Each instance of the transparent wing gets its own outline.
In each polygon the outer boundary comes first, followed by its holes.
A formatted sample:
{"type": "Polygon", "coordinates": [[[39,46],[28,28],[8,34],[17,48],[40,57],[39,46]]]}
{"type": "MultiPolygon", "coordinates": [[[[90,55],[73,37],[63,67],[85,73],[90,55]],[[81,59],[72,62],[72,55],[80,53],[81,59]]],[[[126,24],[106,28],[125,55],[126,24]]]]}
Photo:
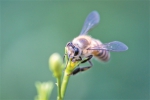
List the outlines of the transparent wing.
{"type": "Polygon", "coordinates": [[[84,35],[88,33],[88,31],[92,28],[97,24],[99,23],[100,19],[100,17],[97,11],[92,11],[87,17],[85,21],[81,32],[80,31],[80,35],[84,35]]]}
{"type": "Polygon", "coordinates": [[[107,44],[102,44],[102,46],[98,47],[88,48],[88,50],[104,50],[117,52],[124,51],[128,50],[128,48],[124,43],[117,41],[112,41],[114,42],[105,43],[107,44]]]}

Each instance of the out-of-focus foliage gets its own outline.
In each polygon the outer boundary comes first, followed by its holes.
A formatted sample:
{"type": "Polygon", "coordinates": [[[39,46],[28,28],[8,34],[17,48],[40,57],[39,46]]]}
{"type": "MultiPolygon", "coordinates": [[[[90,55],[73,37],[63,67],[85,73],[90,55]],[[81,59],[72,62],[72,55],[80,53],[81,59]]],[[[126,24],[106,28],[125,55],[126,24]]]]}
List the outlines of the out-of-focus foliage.
{"type": "MultiPolygon", "coordinates": [[[[60,1],[44,0],[46,1],[22,0],[20,1],[0,0],[0,33],[1,45],[0,43],[1,51],[0,56],[1,60],[0,73],[0,100],[33,100],[34,96],[37,95],[36,89],[34,83],[38,81],[44,82],[48,80],[55,82],[55,79],[50,71],[47,63],[50,55],[55,52],[60,53],[63,57],[65,44],[70,41],[79,34],[82,28],[85,18],[91,11],[95,10],[99,12],[101,17],[100,23],[88,33],[93,37],[100,40],[105,43],[116,40],[121,41],[129,47],[128,51],[119,53],[112,52],[110,61],[108,63],[98,62],[97,60],[93,59],[94,66],[89,70],[74,76],[70,78],[65,97],[65,99],[83,100],[118,99],[124,100],[127,99],[131,100],[134,99],[148,100],[149,99],[149,60],[149,23],[149,1],[144,0],[138,1],[118,1],[114,0],[108,1],[93,0],[83,1],[60,1]]],[[[51,99],[55,100],[57,96],[56,85],[51,93],[51,99]]]]}
{"type": "Polygon", "coordinates": [[[49,98],[51,94],[52,90],[54,86],[53,82],[46,82],[40,83],[42,82],[36,82],[35,87],[36,85],[37,92],[38,94],[35,98],[35,100],[49,100],[49,98]]]}

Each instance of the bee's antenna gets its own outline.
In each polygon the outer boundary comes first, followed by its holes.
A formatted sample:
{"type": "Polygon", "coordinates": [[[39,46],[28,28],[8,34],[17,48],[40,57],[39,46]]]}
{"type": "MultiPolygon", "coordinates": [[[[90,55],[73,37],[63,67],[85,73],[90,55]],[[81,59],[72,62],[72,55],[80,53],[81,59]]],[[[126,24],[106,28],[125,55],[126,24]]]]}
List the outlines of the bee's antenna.
{"type": "Polygon", "coordinates": [[[71,43],[73,42],[69,42],[68,41],[67,46],[72,46],[70,47],[75,48],[75,46],[71,43]]]}

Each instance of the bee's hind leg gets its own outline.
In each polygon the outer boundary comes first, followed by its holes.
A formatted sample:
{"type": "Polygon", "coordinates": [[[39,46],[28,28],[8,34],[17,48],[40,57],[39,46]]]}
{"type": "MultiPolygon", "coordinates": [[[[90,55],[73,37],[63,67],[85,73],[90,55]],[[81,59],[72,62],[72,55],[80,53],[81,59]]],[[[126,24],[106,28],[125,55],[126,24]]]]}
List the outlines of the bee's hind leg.
{"type": "Polygon", "coordinates": [[[76,68],[71,74],[68,75],[74,75],[80,72],[86,71],[87,70],[93,66],[92,62],[90,60],[93,56],[92,55],[87,58],[87,59],[82,61],[81,63],[84,63],[88,61],[90,65],[91,66],[87,66],[80,68],[81,67],[76,68]]]}
{"type": "Polygon", "coordinates": [[[92,62],[90,60],[88,61],[90,65],[90,66],[83,67],[81,68],[79,67],[74,70],[71,75],[74,75],[80,72],[86,71],[87,70],[93,66],[92,62]]]}

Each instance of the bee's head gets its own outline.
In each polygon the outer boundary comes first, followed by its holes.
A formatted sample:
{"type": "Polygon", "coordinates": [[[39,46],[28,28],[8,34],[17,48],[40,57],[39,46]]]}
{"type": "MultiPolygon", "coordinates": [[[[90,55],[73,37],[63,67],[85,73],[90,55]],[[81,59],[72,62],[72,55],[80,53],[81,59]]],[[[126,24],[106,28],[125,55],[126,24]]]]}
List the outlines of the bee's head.
{"type": "Polygon", "coordinates": [[[74,57],[78,56],[80,52],[79,48],[74,46],[72,43],[73,42],[68,42],[66,46],[68,50],[67,50],[69,57],[73,58],[74,57]]]}

